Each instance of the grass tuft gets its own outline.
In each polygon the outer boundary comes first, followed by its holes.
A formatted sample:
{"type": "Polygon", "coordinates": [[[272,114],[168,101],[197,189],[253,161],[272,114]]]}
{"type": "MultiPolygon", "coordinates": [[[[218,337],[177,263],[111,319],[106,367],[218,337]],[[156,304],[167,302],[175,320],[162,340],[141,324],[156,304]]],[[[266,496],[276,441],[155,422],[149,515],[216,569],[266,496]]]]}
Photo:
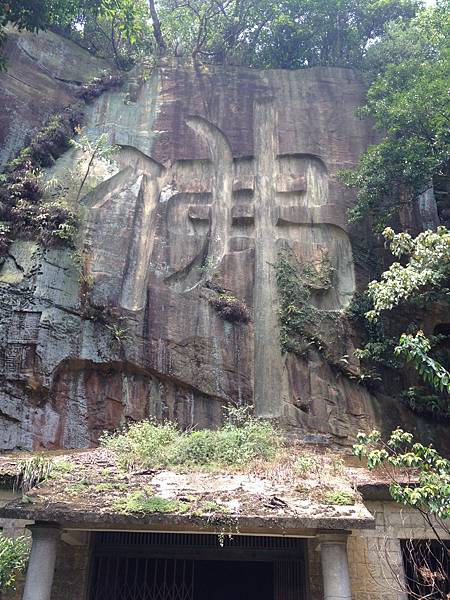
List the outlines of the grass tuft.
{"type": "Polygon", "coordinates": [[[333,505],[355,505],[355,497],[353,493],[348,491],[340,490],[335,490],[337,491],[332,491],[325,494],[324,499],[326,503],[333,505]]]}
{"type": "Polygon", "coordinates": [[[134,514],[173,513],[182,514],[187,512],[190,508],[190,503],[184,502],[174,499],[169,500],[152,494],[145,491],[137,491],[129,494],[124,498],[117,500],[114,504],[114,511],[124,514],[134,514]]]}

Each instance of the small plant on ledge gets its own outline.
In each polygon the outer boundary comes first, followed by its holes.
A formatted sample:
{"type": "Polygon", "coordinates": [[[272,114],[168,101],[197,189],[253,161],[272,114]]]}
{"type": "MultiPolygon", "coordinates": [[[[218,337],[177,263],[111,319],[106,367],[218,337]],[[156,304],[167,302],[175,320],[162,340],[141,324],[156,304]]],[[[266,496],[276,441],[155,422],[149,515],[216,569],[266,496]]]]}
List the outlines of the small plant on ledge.
{"type": "Polygon", "coordinates": [[[203,285],[209,289],[216,292],[217,296],[211,297],[209,299],[210,304],[214,307],[220,317],[226,321],[238,323],[248,323],[251,319],[249,309],[245,303],[226,290],[218,283],[215,281],[209,280],[203,285]]]}
{"type": "Polygon", "coordinates": [[[131,339],[128,327],[122,326],[120,322],[123,320],[119,318],[119,323],[105,324],[106,328],[110,331],[112,336],[115,341],[121,343],[127,340],[131,339]]]}
{"type": "Polygon", "coordinates": [[[181,501],[176,499],[167,499],[154,495],[150,488],[146,488],[145,491],[135,491],[116,501],[114,508],[116,512],[124,514],[141,514],[141,515],[157,513],[162,513],[166,514],[171,513],[182,514],[186,512],[190,509],[190,503],[181,501]]]}
{"type": "Polygon", "coordinates": [[[96,77],[82,86],[76,95],[87,103],[89,103],[107,91],[116,90],[122,86],[123,78],[121,74],[112,74],[105,72],[99,77],[96,77]]]}
{"type": "Polygon", "coordinates": [[[234,296],[225,292],[219,293],[218,298],[211,299],[210,302],[221,318],[230,322],[245,323],[250,322],[250,317],[249,310],[245,303],[234,296]]]}
{"type": "Polygon", "coordinates": [[[339,505],[344,506],[355,505],[355,497],[353,493],[345,490],[335,490],[326,493],[324,497],[324,501],[329,504],[334,505],[339,505]]]}

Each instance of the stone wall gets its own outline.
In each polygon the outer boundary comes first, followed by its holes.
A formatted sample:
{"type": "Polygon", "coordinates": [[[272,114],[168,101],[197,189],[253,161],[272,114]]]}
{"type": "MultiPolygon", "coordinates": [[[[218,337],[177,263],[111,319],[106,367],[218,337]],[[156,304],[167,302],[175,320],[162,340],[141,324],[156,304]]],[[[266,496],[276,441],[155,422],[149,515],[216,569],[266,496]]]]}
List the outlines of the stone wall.
{"type": "Polygon", "coordinates": [[[51,600],[68,600],[71,598],[79,600],[84,600],[87,596],[90,552],[88,543],[84,545],[72,545],[60,540],[55,569],[55,577],[52,592],[51,600]],[[70,596],[68,596],[68,590],[70,590],[70,596]]]}
{"type": "Polygon", "coordinates": [[[316,538],[309,538],[307,544],[307,560],[309,583],[309,590],[310,596],[307,600],[323,600],[323,583],[320,551],[318,541],[316,538]]]}
{"type": "MultiPolygon", "coordinates": [[[[367,508],[374,514],[376,521],[376,528],[372,530],[355,530],[348,540],[348,553],[350,573],[352,584],[353,600],[407,600],[407,596],[404,590],[403,577],[404,573],[400,545],[400,539],[436,539],[435,534],[418,512],[411,509],[402,509],[393,502],[366,502],[367,508]]],[[[442,533],[442,539],[450,539],[449,535],[442,533]]]]}
{"type": "MultiPolygon", "coordinates": [[[[403,567],[400,546],[400,539],[434,539],[435,535],[416,511],[401,509],[392,502],[381,502],[367,502],[368,507],[376,517],[376,528],[372,530],[354,530],[348,539],[347,547],[352,590],[352,600],[408,600],[403,588],[403,567]]],[[[51,600],[84,600],[88,584],[90,551],[87,537],[81,545],[78,536],[71,540],[69,532],[69,537],[60,541],[59,545],[51,600]]],[[[318,540],[310,537],[307,542],[309,587],[310,593],[309,600],[323,600],[322,573],[318,540]]],[[[20,577],[17,583],[17,590],[2,594],[2,600],[20,600],[25,577],[20,577]]],[[[11,534],[13,524],[16,532],[23,533],[23,524],[4,522],[4,526],[8,527],[11,534]]],[[[443,535],[445,539],[450,537],[443,535]]]]}
{"type": "MultiPolygon", "coordinates": [[[[337,179],[339,169],[354,165],[373,136],[369,125],[356,117],[355,109],[364,97],[364,85],[358,75],[347,69],[320,68],[296,71],[261,71],[175,61],[161,63],[148,78],[139,78],[139,70],[127,74],[122,90],[104,94],[89,106],[83,132],[95,139],[104,132],[119,149],[112,169],[95,172],[80,200],[84,206],[81,242],[76,254],[63,249],[43,250],[30,241],[15,242],[0,269],[0,403],[0,448],[87,447],[97,444],[99,433],[148,416],[177,420],[183,427],[216,427],[221,424],[223,404],[254,404],[258,415],[278,419],[298,437],[313,432],[349,443],[357,430],[367,425],[370,413],[370,394],[356,383],[353,336],[342,312],[365,273],[353,260],[352,235],[344,216],[354,197],[337,179]],[[288,250],[299,271],[306,265],[315,272],[325,256],[332,265],[332,284],[312,290],[310,302],[323,311],[314,331],[325,339],[328,357],[311,346],[303,356],[281,353],[277,308],[279,301],[274,265],[281,250],[288,250]],[[221,294],[245,302],[251,319],[245,322],[224,319],[214,307],[221,294]],[[351,377],[334,368],[347,355],[351,377]]],[[[66,74],[54,66],[81,51],[55,35],[11,35],[9,42],[9,72],[1,77],[0,105],[11,107],[7,121],[0,125],[0,144],[16,149],[24,129],[35,130],[35,113],[23,113],[23,105],[41,102],[41,95],[25,85],[40,77],[49,79],[49,112],[66,103],[90,71],[102,66],[92,61],[67,60],[66,74]],[[86,65],[77,81],[73,71],[75,63],[86,65]],[[11,128],[16,121],[23,123],[20,137],[11,128]]],[[[58,159],[46,175],[68,182],[80,159],[73,149],[58,159]]]]}

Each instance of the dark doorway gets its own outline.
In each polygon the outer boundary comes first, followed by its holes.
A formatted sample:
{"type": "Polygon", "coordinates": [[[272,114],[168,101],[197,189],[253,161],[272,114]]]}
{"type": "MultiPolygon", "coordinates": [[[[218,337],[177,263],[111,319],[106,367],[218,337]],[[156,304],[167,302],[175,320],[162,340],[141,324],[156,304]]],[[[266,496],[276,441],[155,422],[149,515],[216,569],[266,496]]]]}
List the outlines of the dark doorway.
{"type": "Polygon", "coordinates": [[[274,576],[273,562],[251,562],[235,561],[231,562],[215,561],[199,561],[196,565],[196,573],[194,591],[194,600],[274,600],[274,576]]]}
{"type": "Polygon", "coordinates": [[[294,538],[276,538],[240,536],[220,542],[216,535],[160,534],[123,532],[101,532],[93,535],[93,544],[88,600],[306,600],[305,540],[294,538]]]}
{"type": "Polygon", "coordinates": [[[164,559],[136,557],[104,557],[95,561],[91,589],[91,598],[98,600],[252,600],[274,600],[274,587],[273,564],[263,562],[199,561],[179,559],[164,559]]]}

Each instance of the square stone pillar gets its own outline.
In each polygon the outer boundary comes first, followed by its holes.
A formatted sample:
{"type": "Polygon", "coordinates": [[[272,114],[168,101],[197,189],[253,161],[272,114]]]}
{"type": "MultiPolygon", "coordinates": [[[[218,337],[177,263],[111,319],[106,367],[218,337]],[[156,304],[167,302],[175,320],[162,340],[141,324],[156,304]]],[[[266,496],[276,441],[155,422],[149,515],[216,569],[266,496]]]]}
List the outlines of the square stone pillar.
{"type": "Polygon", "coordinates": [[[347,534],[339,533],[333,534],[327,534],[319,535],[322,572],[324,592],[324,600],[352,600],[349,572],[347,553],[347,534]]]}
{"type": "Polygon", "coordinates": [[[27,569],[23,600],[50,600],[55,566],[57,547],[60,535],[60,531],[57,525],[46,524],[44,525],[37,524],[28,526],[32,533],[32,546],[28,565],[27,569]]]}

